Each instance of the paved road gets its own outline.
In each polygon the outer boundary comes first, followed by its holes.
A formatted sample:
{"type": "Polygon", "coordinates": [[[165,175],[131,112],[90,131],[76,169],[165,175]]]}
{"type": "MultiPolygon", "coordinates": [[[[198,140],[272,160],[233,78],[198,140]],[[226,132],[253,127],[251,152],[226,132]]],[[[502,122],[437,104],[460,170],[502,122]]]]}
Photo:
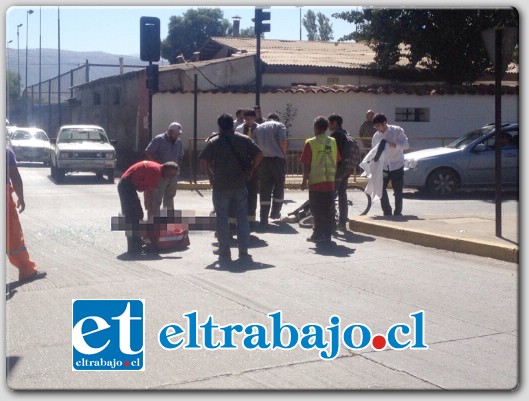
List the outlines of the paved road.
{"type": "MultiPolygon", "coordinates": [[[[211,252],[214,239],[212,232],[191,232],[191,246],[187,250],[132,260],[125,255],[126,244],[123,232],[110,232],[110,217],[119,211],[116,186],[98,181],[92,176],[72,177],[59,186],[48,177],[49,169],[33,167],[21,167],[25,187],[27,208],[21,218],[31,255],[48,274],[47,278],[16,287],[16,269],[7,262],[6,279],[11,290],[6,298],[6,330],[7,384],[14,389],[463,389],[513,389],[518,383],[518,265],[507,262],[421,247],[382,238],[351,233],[336,238],[332,247],[318,248],[304,240],[311,233],[294,225],[278,225],[274,232],[252,235],[253,262],[242,264],[237,261],[219,264],[211,252]],[[196,310],[201,324],[210,315],[221,325],[232,323],[270,325],[268,314],[281,310],[284,322],[301,327],[310,322],[329,327],[331,315],[340,316],[342,327],[359,321],[369,326],[373,333],[385,333],[390,326],[399,323],[413,324],[410,314],[424,310],[426,350],[376,351],[372,348],[356,351],[342,347],[337,358],[327,361],[321,359],[317,350],[304,350],[299,347],[291,350],[163,350],[156,337],[162,327],[172,322],[185,323],[183,315],[196,310]],[[71,316],[73,299],[139,299],[145,299],[145,371],[137,373],[117,372],[72,372],[71,316]]],[[[211,208],[211,192],[179,191],[177,204],[206,214],[211,208]]],[[[285,211],[291,210],[307,198],[302,191],[287,191],[285,211]]],[[[477,208],[484,200],[472,199],[458,202],[458,207],[477,208]]],[[[408,198],[409,207],[423,207],[424,200],[408,198]]]]}

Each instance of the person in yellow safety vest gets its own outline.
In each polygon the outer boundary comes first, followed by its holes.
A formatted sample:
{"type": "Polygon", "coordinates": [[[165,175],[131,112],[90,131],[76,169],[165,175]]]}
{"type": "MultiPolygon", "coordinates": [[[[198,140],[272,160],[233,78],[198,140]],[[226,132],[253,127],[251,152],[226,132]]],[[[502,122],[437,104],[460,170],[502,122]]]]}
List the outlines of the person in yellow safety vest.
{"type": "Polygon", "coordinates": [[[6,222],[6,252],[10,262],[19,270],[19,282],[26,282],[45,277],[46,273],[41,271],[37,271],[37,266],[30,258],[26,247],[22,230],[18,214],[23,212],[25,208],[25,203],[23,189],[23,183],[16,162],[15,154],[11,148],[6,148],[7,175],[6,176],[6,207],[7,211],[6,222]],[[17,198],[16,203],[13,197],[14,192],[17,198]]]}
{"type": "Polygon", "coordinates": [[[301,186],[302,190],[306,189],[308,183],[310,210],[314,219],[313,226],[313,234],[306,240],[313,242],[330,242],[334,228],[335,218],[334,193],[335,189],[335,179],[337,164],[340,160],[340,156],[335,139],[326,135],[326,131],[328,127],[328,119],[322,116],[320,116],[314,119],[314,137],[307,139],[302,153],[300,159],[303,164],[303,180],[301,186]]]}

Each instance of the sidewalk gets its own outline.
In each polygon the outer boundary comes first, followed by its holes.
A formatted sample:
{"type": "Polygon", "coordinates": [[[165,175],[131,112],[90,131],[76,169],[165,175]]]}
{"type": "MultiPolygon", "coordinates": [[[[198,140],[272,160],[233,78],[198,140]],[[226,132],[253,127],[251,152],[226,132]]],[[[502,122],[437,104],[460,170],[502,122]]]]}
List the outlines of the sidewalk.
{"type": "MultiPolygon", "coordinates": [[[[352,231],[372,235],[388,238],[434,248],[492,258],[514,263],[519,263],[519,215],[512,213],[503,213],[502,218],[501,237],[496,237],[496,219],[494,214],[487,213],[479,215],[467,216],[450,215],[406,216],[385,218],[381,216],[360,216],[349,222],[349,227],[352,231]]],[[[198,190],[210,189],[209,182],[203,181],[192,183],[183,181],[179,183],[178,189],[198,190]]],[[[285,187],[298,189],[301,182],[301,176],[288,176],[285,187]]],[[[365,179],[357,177],[356,185],[365,186],[365,179]]]]}

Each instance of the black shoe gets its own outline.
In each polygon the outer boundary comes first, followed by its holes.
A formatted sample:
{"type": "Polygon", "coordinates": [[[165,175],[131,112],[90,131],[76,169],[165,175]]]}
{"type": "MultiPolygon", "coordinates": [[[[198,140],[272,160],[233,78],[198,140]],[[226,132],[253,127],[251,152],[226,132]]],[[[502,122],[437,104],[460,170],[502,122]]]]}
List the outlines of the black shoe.
{"type": "Polygon", "coordinates": [[[278,211],[278,213],[271,213],[270,218],[273,220],[279,220],[281,219],[281,215],[278,211]]]}
{"type": "Polygon", "coordinates": [[[312,235],[305,240],[309,242],[313,242],[317,243],[319,242],[323,242],[325,241],[325,237],[321,236],[316,236],[312,235]]]}
{"type": "Polygon", "coordinates": [[[31,275],[27,277],[23,278],[19,278],[19,282],[22,283],[27,283],[40,279],[45,278],[47,274],[45,271],[37,270],[39,271],[36,271],[31,275]]]}
{"type": "Polygon", "coordinates": [[[221,250],[220,248],[216,248],[213,250],[213,254],[219,256],[219,258],[222,258],[231,259],[231,252],[228,250],[221,250]]]}
{"type": "Polygon", "coordinates": [[[239,252],[239,260],[251,260],[252,258],[252,256],[247,252],[239,252]]]}

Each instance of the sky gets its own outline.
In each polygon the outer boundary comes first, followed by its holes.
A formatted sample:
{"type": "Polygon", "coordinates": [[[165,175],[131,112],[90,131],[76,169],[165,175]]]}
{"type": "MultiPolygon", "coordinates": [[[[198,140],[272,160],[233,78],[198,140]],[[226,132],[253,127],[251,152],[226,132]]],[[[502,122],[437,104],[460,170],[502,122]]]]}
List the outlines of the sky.
{"type": "MultiPolygon", "coordinates": [[[[160,19],[161,39],[167,37],[169,18],[174,15],[182,15],[192,6],[145,6],[135,5],[115,6],[93,5],[74,6],[55,2],[53,6],[45,5],[17,5],[17,2],[12,2],[11,7],[5,7],[5,37],[7,46],[16,49],[26,49],[26,39],[28,49],[49,48],[58,49],[58,28],[60,20],[60,46],[61,50],[86,51],[99,51],[119,55],[138,55],[140,51],[140,30],[139,21],[142,16],[156,17],[160,19]],[[16,28],[18,24],[23,24],[18,30],[18,37],[16,28]]],[[[300,7],[293,6],[271,5],[271,32],[265,34],[266,39],[300,40],[300,7]]],[[[343,20],[331,17],[331,14],[359,8],[354,6],[349,7],[341,6],[326,7],[318,6],[301,6],[302,18],[309,8],[316,13],[321,12],[328,16],[332,25],[335,39],[354,31],[354,25],[343,20]]],[[[253,26],[255,6],[238,5],[226,6],[219,6],[226,3],[210,3],[210,5],[200,7],[220,7],[226,19],[232,23],[234,15],[241,17],[240,25],[241,29],[253,26]]],[[[306,31],[302,26],[302,39],[306,40],[306,31]]],[[[172,4],[182,4],[173,0],[172,4]]],[[[192,4],[201,4],[195,0],[192,4]]]]}

